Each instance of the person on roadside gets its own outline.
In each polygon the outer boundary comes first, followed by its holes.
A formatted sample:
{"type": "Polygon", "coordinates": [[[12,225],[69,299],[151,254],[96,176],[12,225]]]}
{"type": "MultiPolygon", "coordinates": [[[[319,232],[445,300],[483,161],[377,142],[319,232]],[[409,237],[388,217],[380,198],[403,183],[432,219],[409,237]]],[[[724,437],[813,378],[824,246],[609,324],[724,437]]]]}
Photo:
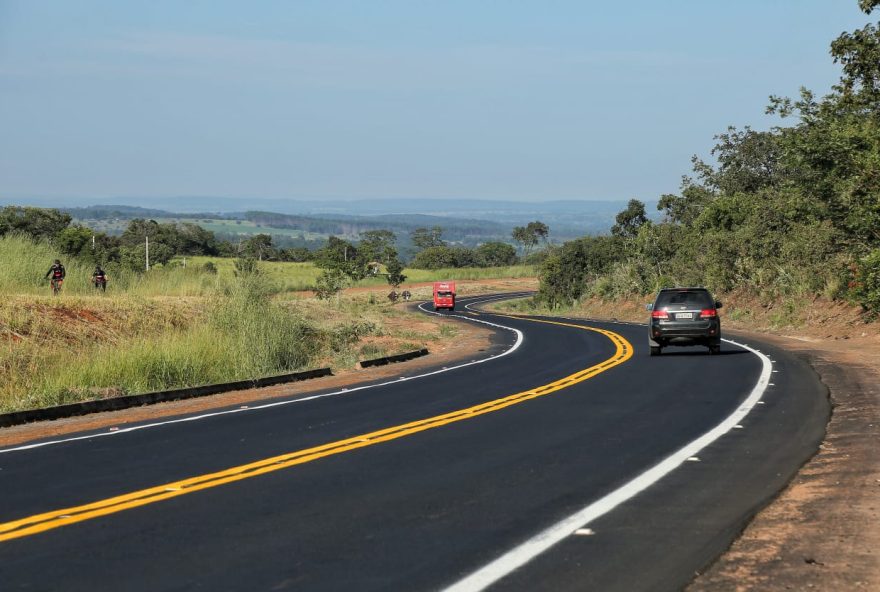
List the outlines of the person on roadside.
{"type": "Polygon", "coordinates": [[[61,286],[66,275],[66,271],[59,259],[56,259],[47,272],[44,277],[50,279],[50,283],[52,287],[53,293],[57,294],[60,290],[61,286]]]}
{"type": "Polygon", "coordinates": [[[92,280],[95,286],[96,291],[99,289],[103,292],[105,292],[108,279],[106,274],[100,265],[96,265],[95,269],[92,275],[92,280]]]}

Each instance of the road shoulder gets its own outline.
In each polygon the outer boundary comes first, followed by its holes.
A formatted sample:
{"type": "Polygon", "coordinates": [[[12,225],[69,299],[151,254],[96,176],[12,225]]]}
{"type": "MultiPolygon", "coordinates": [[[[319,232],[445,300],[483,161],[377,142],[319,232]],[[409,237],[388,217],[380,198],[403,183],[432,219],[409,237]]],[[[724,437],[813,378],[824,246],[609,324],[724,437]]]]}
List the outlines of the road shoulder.
{"type": "Polygon", "coordinates": [[[780,590],[880,590],[880,507],[880,449],[877,444],[880,427],[880,402],[878,398],[880,380],[878,348],[873,342],[867,342],[860,348],[854,343],[774,336],[763,333],[755,337],[781,347],[807,360],[829,388],[833,409],[825,438],[818,451],[774,501],[758,513],[742,534],[724,554],[688,587],[689,592],[713,591],[780,590]]]}

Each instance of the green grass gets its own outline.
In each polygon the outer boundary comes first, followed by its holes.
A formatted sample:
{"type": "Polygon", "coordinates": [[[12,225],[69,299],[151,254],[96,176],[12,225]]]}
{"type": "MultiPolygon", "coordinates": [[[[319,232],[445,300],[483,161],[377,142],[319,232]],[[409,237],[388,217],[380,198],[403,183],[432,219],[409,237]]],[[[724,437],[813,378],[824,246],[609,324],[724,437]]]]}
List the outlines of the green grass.
{"type": "MultiPolygon", "coordinates": [[[[0,267],[0,294],[20,294],[47,295],[51,294],[49,281],[43,277],[53,261],[59,258],[65,266],[67,274],[63,285],[61,298],[67,295],[88,296],[98,294],[91,282],[93,266],[63,255],[47,242],[35,242],[19,236],[0,236],[0,259],[3,263],[0,267]]],[[[139,273],[116,266],[106,267],[108,278],[107,296],[123,294],[131,296],[198,296],[213,293],[220,287],[219,276],[206,273],[200,268],[190,266],[185,268],[179,265],[156,266],[148,273],[139,273]]]]}
{"type": "Polygon", "coordinates": [[[97,323],[81,322],[77,315],[108,318],[114,309],[80,308],[90,300],[71,300],[66,307],[56,301],[23,303],[16,317],[26,316],[21,311],[32,310],[35,321],[28,325],[21,323],[14,330],[19,337],[0,350],[0,411],[59,404],[96,397],[106,393],[117,394],[148,391],[257,377],[312,367],[328,347],[329,336],[289,307],[272,301],[259,284],[244,282],[202,303],[203,313],[169,317],[175,307],[152,305],[123,307],[115,312],[132,312],[138,318],[128,319],[129,332],[88,332],[97,323]],[[164,318],[155,309],[167,311],[164,318]]]}
{"type": "MultiPolygon", "coordinates": [[[[407,278],[405,284],[450,280],[480,280],[534,277],[536,270],[534,266],[523,265],[519,266],[484,268],[448,268],[433,270],[412,269],[408,268],[403,271],[407,278]]],[[[260,263],[260,269],[267,279],[273,283],[279,291],[311,290],[322,270],[311,263],[277,262],[269,261],[260,263]]],[[[209,261],[216,265],[220,278],[232,278],[234,273],[233,260],[228,258],[208,257],[187,257],[187,267],[201,268],[209,261]]],[[[354,286],[384,286],[388,283],[383,276],[364,279],[354,286]]]]}
{"type": "MultiPolygon", "coordinates": [[[[435,330],[413,330],[408,313],[371,293],[356,293],[325,301],[295,296],[283,299],[283,292],[310,289],[321,270],[310,263],[261,262],[259,276],[236,278],[232,259],[193,257],[143,274],[110,267],[108,293],[96,293],[90,282],[92,266],[60,255],[48,242],[37,243],[22,237],[0,236],[0,341],[0,412],[40,407],[116,395],[243,379],[323,366],[350,367],[360,359],[414,350],[440,339],[453,337],[457,329],[444,325],[435,330]],[[53,297],[43,276],[54,258],[61,258],[68,271],[62,295],[53,297]],[[206,272],[203,265],[210,260],[217,266],[218,273],[206,272]]],[[[534,271],[528,267],[497,269],[409,271],[411,283],[444,279],[488,279],[529,276],[534,271]]],[[[388,286],[383,277],[367,279],[361,285],[388,286]]],[[[411,290],[429,298],[430,287],[411,290]]]]}
{"type": "MultiPolygon", "coordinates": [[[[282,262],[263,261],[258,264],[260,272],[264,279],[276,292],[304,290],[309,290],[313,288],[322,270],[312,263],[282,262]]],[[[234,259],[217,257],[186,257],[186,264],[188,269],[202,270],[207,262],[211,262],[217,269],[217,277],[222,280],[231,280],[235,278],[234,259]]]]}
{"type": "Polygon", "coordinates": [[[500,279],[534,277],[536,273],[536,267],[528,265],[518,265],[520,266],[477,268],[446,268],[433,270],[407,269],[403,272],[407,277],[407,283],[452,280],[477,280],[500,279]]]}

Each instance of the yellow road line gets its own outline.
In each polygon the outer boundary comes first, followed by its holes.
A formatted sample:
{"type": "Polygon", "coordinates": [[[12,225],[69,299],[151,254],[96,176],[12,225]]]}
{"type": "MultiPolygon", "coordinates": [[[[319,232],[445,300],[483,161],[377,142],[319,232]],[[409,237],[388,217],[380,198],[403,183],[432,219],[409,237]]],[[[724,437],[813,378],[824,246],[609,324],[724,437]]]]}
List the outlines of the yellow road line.
{"type": "Polygon", "coordinates": [[[400,438],[492,412],[555,392],[586,380],[628,360],[633,354],[632,345],[621,336],[610,331],[567,323],[517,317],[536,322],[572,327],[602,333],[616,345],[615,355],[600,363],[548,384],[467,408],[313,447],[210,473],[141,490],[79,506],[56,510],[0,524],[0,542],[27,536],[106,515],[115,513],[306,463],[322,458],[400,438]]]}

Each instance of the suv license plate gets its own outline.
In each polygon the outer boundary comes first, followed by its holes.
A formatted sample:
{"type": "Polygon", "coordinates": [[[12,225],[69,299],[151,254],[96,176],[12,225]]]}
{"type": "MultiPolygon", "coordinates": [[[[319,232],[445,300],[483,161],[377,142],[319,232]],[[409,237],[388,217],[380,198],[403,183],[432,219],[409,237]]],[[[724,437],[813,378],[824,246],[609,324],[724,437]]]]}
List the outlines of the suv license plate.
{"type": "Polygon", "coordinates": [[[691,312],[685,312],[681,313],[676,313],[676,319],[693,319],[693,313],[691,312]]]}

